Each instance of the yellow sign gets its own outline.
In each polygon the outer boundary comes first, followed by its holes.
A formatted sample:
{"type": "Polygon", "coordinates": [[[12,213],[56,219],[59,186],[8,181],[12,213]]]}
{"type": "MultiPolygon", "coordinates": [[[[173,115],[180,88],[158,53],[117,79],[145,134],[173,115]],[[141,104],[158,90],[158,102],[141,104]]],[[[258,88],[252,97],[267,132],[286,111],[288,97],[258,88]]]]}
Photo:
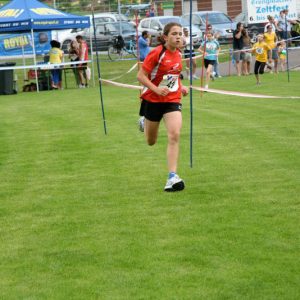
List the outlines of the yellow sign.
{"type": "Polygon", "coordinates": [[[11,49],[20,48],[24,47],[30,44],[30,42],[28,38],[29,37],[25,35],[21,35],[23,36],[20,36],[4,39],[3,44],[4,42],[4,48],[7,50],[11,49]]]}
{"type": "Polygon", "coordinates": [[[4,10],[0,12],[0,18],[5,17],[14,17],[16,18],[21,15],[24,11],[24,9],[6,9],[8,10],[4,10]]]}
{"type": "Polygon", "coordinates": [[[30,9],[30,10],[39,15],[65,15],[65,14],[59,11],[49,8],[34,8],[30,9]]]}

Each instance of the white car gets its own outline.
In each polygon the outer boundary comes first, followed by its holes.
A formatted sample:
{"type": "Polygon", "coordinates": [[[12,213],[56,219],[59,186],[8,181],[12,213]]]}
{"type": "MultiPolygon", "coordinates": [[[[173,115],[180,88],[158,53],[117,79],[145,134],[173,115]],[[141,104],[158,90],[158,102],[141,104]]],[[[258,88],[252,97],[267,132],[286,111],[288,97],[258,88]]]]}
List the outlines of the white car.
{"type": "MultiPolygon", "coordinates": [[[[192,24],[196,26],[205,32],[207,23],[212,25],[212,29],[215,33],[219,33],[220,35],[218,39],[219,43],[224,44],[232,43],[233,37],[233,32],[236,28],[236,23],[230,19],[231,18],[222,12],[218,11],[197,11],[192,13],[192,24]]],[[[189,22],[190,19],[190,14],[186,14],[182,17],[189,22]]]]}
{"type": "MultiPolygon", "coordinates": [[[[189,31],[189,23],[185,20],[182,18],[178,16],[161,16],[159,17],[152,17],[146,18],[141,20],[138,26],[138,31],[139,35],[141,35],[143,31],[148,31],[148,32],[151,36],[151,46],[155,46],[158,44],[157,39],[157,38],[163,31],[164,26],[169,23],[171,22],[175,22],[181,24],[184,28],[188,28],[189,31]]],[[[202,39],[202,31],[198,28],[197,27],[192,25],[192,36],[193,42],[196,47],[200,46],[202,39]]]]}

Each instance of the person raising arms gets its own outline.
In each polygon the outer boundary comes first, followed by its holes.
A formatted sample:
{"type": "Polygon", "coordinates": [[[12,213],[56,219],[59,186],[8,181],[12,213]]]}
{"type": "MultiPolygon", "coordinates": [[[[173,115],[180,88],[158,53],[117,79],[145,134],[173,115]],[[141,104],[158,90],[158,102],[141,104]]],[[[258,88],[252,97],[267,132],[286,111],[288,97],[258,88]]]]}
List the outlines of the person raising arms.
{"type": "Polygon", "coordinates": [[[181,84],[180,78],[180,74],[182,70],[182,56],[179,49],[182,45],[182,25],[173,22],[165,25],[163,33],[161,37],[161,44],[151,51],[147,56],[137,76],[138,81],[144,86],[141,96],[142,101],[140,110],[140,114],[144,120],[144,130],[147,143],[151,146],[155,144],[157,140],[160,122],[163,118],[167,132],[168,139],[167,152],[167,162],[169,175],[164,190],[170,192],[183,190],[185,186],[183,181],[177,174],[177,166],[179,154],[179,146],[180,132],[182,124],[181,106],[181,94],[188,95],[188,89],[181,84]]]}

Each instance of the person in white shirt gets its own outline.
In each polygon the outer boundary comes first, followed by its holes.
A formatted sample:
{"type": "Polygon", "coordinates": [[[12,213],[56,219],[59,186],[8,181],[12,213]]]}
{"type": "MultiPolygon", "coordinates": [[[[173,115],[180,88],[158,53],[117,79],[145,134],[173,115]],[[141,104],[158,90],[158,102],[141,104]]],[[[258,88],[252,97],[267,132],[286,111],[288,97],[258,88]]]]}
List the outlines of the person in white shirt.
{"type": "Polygon", "coordinates": [[[267,32],[268,30],[267,28],[270,24],[272,27],[272,31],[275,32],[276,32],[277,28],[277,23],[274,18],[273,16],[269,15],[267,16],[268,22],[267,24],[266,24],[264,28],[264,32],[267,32]]]}
{"type": "MultiPolygon", "coordinates": [[[[186,58],[186,63],[187,75],[189,78],[190,62],[190,50],[192,50],[192,57],[193,57],[195,57],[193,44],[192,46],[190,43],[190,39],[189,32],[187,28],[184,28],[183,31],[183,38],[184,56],[185,60],[186,58]]],[[[196,76],[196,68],[197,68],[196,64],[196,60],[193,58],[192,61],[192,75],[194,79],[198,79],[200,78],[196,76]]]]}

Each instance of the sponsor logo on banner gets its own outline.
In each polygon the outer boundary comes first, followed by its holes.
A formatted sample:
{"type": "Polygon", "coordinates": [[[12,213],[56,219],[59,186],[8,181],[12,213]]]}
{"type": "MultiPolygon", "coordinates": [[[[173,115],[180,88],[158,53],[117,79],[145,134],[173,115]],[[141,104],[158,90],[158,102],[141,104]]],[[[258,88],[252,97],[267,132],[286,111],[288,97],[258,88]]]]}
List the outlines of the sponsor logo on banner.
{"type": "MultiPolygon", "coordinates": [[[[18,56],[30,54],[33,54],[33,47],[32,38],[30,33],[14,33],[10,34],[0,34],[0,56],[18,56]]],[[[41,32],[34,32],[34,37],[36,54],[41,55],[48,53],[51,47],[50,45],[51,35],[51,31],[45,31],[41,32]]]]}
{"type": "Polygon", "coordinates": [[[0,19],[5,18],[9,18],[7,17],[12,18],[10,17],[18,18],[24,11],[24,9],[8,9],[0,11],[0,19]]]}

